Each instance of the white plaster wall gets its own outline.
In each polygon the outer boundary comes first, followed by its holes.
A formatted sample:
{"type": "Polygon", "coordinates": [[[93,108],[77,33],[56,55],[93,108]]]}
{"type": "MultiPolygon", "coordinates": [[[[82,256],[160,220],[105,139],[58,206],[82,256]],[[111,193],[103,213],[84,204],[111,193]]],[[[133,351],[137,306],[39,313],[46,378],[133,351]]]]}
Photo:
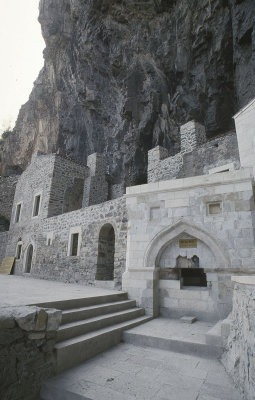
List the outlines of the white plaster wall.
{"type": "Polygon", "coordinates": [[[245,107],[234,117],[235,121],[239,150],[241,166],[244,167],[251,167],[255,168],[255,99],[245,107]]]}

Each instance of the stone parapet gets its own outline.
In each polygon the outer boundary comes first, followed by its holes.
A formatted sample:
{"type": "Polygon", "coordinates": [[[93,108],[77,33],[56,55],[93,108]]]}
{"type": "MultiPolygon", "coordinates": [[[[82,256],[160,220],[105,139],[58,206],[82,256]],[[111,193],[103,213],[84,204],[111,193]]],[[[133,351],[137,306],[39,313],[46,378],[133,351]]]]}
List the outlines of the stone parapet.
{"type": "Polygon", "coordinates": [[[181,149],[179,153],[169,156],[169,151],[165,148],[158,146],[152,149],[148,153],[148,168],[147,175],[148,183],[202,175],[212,173],[237,169],[240,167],[237,139],[235,132],[231,132],[225,135],[222,135],[210,141],[206,142],[205,128],[200,124],[194,121],[191,121],[180,127],[181,145],[181,149]]]}
{"type": "Polygon", "coordinates": [[[87,165],[89,169],[89,176],[85,179],[83,197],[82,207],[87,207],[93,205],[102,203],[108,200],[109,196],[109,186],[107,178],[108,168],[106,160],[103,154],[94,153],[87,157],[87,165]]]}
{"type": "Polygon", "coordinates": [[[180,127],[181,143],[181,153],[186,153],[192,151],[198,147],[206,142],[206,138],[205,127],[197,122],[195,121],[189,121],[189,122],[185,124],[180,127]]]}

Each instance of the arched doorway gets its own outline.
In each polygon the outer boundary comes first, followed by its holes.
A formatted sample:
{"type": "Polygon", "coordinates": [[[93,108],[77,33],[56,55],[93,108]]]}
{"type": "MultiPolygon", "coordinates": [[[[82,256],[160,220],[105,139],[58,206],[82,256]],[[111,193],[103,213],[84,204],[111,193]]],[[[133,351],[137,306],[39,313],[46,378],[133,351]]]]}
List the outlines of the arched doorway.
{"type": "Polygon", "coordinates": [[[98,250],[97,267],[95,280],[109,281],[114,279],[114,265],[115,243],[115,234],[113,226],[107,222],[101,229],[99,235],[98,250]]]}
{"type": "Polygon", "coordinates": [[[25,271],[26,273],[30,273],[31,271],[32,266],[33,252],[33,246],[34,245],[30,244],[27,250],[26,258],[25,271]]]}

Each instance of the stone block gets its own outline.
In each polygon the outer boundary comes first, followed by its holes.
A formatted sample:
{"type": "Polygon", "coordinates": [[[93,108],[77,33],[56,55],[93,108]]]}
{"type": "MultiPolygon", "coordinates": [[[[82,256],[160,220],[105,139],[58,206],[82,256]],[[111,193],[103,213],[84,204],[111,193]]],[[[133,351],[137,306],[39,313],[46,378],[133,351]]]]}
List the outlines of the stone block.
{"type": "Polygon", "coordinates": [[[218,274],[216,273],[210,272],[208,272],[206,273],[207,281],[214,282],[218,282],[218,274]]]}
{"type": "Polygon", "coordinates": [[[37,331],[41,331],[46,330],[47,324],[48,315],[46,311],[42,309],[38,311],[37,314],[35,329],[37,331]]]}
{"type": "Polygon", "coordinates": [[[197,319],[195,316],[184,316],[180,318],[180,321],[184,323],[191,324],[195,323],[197,319]]]}
{"type": "Polygon", "coordinates": [[[38,333],[33,332],[28,334],[28,338],[31,340],[40,340],[45,339],[46,334],[44,333],[46,332],[36,332],[38,333]]]}
{"type": "Polygon", "coordinates": [[[14,328],[15,326],[15,321],[13,316],[12,315],[11,308],[7,307],[8,308],[2,308],[0,311],[0,329],[7,329],[14,328]]]}
{"type": "Polygon", "coordinates": [[[47,329],[47,331],[56,331],[59,327],[61,322],[62,316],[62,311],[54,309],[47,309],[46,311],[48,316],[47,329]]]}
{"type": "Polygon", "coordinates": [[[178,289],[182,288],[180,286],[180,280],[162,280],[162,278],[159,282],[159,288],[162,289],[178,289]]]}
{"type": "Polygon", "coordinates": [[[35,330],[36,319],[37,313],[37,308],[35,307],[19,307],[18,309],[14,311],[14,316],[15,320],[20,328],[26,331],[31,331],[35,330]]]}

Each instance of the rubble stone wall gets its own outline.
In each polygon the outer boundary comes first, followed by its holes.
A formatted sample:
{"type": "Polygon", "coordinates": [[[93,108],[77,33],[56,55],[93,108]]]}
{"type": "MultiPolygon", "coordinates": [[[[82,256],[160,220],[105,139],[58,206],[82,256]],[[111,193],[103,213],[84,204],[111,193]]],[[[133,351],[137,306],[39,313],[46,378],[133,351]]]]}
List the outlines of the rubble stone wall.
{"type": "MultiPolygon", "coordinates": [[[[54,170],[50,180],[51,184],[50,194],[47,217],[52,217],[57,215],[62,214],[65,207],[65,194],[67,190],[75,185],[75,180],[81,180],[85,181],[85,178],[89,175],[89,171],[87,167],[83,164],[79,164],[73,161],[57,155],[54,155],[54,170]]],[[[80,209],[82,205],[82,195],[81,200],[80,209]]]]}
{"type": "Polygon", "coordinates": [[[50,309],[44,309],[36,307],[25,307],[5,307],[0,309],[0,396],[1,400],[38,400],[42,381],[55,375],[56,371],[56,359],[53,351],[56,340],[57,332],[61,319],[61,311],[50,309]]]}
{"type": "Polygon", "coordinates": [[[183,166],[180,171],[177,177],[180,178],[203,175],[208,173],[210,169],[217,167],[226,165],[234,162],[234,169],[239,169],[239,153],[236,134],[234,132],[224,136],[219,137],[206,143],[192,151],[183,155],[183,166]]]}
{"type": "MultiPolygon", "coordinates": [[[[7,221],[10,221],[12,208],[15,192],[16,187],[19,176],[20,175],[16,175],[14,176],[4,177],[0,177],[0,217],[4,217],[7,221]]],[[[0,230],[1,232],[1,227],[0,230]]]]}
{"type": "Polygon", "coordinates": [[[39,155],[35,153],[32,158],[31,163],[19,178],[17,185],[13,204],[12,215],[10,230],[14,228],[17,229],[30,225],[37,224],[41,219],[46,217],[48,213],[48,207],[51,188],[51,178],[53,173],[55,155],[39,155]],[[36,194],[41,194],[40,208],[38,216],[34,218],[32,217],[34,200],[36,194]],[[20,218],[18,223],[15,222],[15,217],[18,203],[21,204],[20,218]]]}
{"type": "Polygon", "coordinates": [[[238,169],[240,165],[239,160],[239,154],[236,134],[233,132],[225,136],[222,136],[211,141],[201,144],[202,139],[197,139],[195,135],[191,136],[189,130],[189,136],[186,141],[185,137],[183,137],[182,151],[172,156],[168,157],[168,150],[161,147],[157,147],[149,151],[148,166],[148,183],[174,179],[175,178],[183,178],[208,174],[210,169],[232,163],[234,164],[234,169],[238,169]]]}
{"type": "Polygon", "coordinates": [[[234,278],[235,282],[233,294],[233,309],[230,318],[230,334],[228,338],[226,352],[224,353],[222,361],[226,369],[230,374],[239,388],[243,390],[244,398],[247,400],[253,400],[255,397],[255,281],[254,277],[246,277],[246,283],[240,283],[243,277],[238,278],[234,278]]]}
{"type": "Polygon", "coordinates": [[[2,261],[5,256],[6,248],[8,237],[8,232],[0,232],[0,266],[2,262],[2,261]]]}
{"type": "Polygon", "coordinates": [[[43,219],[41,226],[37,225],[23,228],[22,232],[17,230],[13,230],[11,239],[8,244],[7,252],[10,257],[15,253],[20,234],[22,233],[23,250],[20,260],[16,260],[15,267],[15,274],[23,274],[25,267],[26,252],[30,243],[33,243],[34,249],[33,264],[31,274],[39,277],[72,283],[79,282],[85,282],[91,284],[95,284],[95,280],[98,252],[99,234],[102,227],[108,223],[113,226],[115,233],[114,281],[116,285],[120,285],[123,272],[125,271],[126,249],[127,223],[126,207],[124,197],[101,204],[92,206],[50,218],[43,219]],[[68,253],[70,242],[70,234],[76,232],[80,234],[79,243],[79,252],[78,256],[70,256],[68,253]]]}

